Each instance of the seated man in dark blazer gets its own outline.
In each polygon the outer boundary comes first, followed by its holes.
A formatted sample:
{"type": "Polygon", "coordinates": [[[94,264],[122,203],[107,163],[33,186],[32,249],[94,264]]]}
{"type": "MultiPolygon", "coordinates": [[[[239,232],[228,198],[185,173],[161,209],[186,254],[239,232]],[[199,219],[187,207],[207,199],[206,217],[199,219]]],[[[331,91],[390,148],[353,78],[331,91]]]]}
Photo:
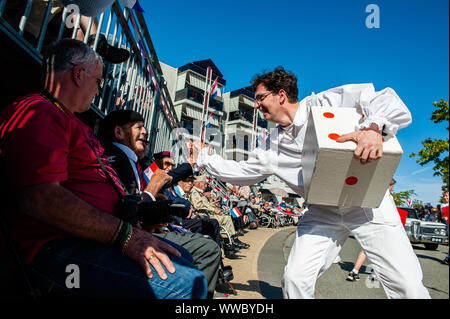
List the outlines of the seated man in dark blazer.
{"type": "MultiPolygon", "coordinates": [[[[117,173],[126,190],[130,194],[137,194],[147,201],[155,200],[159,191],[174,179],[161,169],[156,170],[152,176],[148,184],[142,183],[138,172],[142,169],[138,163],[138,159],[143,158],[146,150],[148,138],[147,131],[144,126],[144,118],[138,113],[131,110],[117,110],[108,114],[103,121],[100,134],[100,138],[105,149],[105,152],[111,165],[117,173]]],[[[212,298],[217,281],[221,257],[221,251],[219,246],[213,241],[200,234],[194,233],[183,233],[171,231],[166,233],[153,235],[171,240],[187,249],[192,254],[195,266],[204,273],[208,283],[208,297],[212,298]]],[[[175,180],[179,177],[175,176],[175,180]]]]}

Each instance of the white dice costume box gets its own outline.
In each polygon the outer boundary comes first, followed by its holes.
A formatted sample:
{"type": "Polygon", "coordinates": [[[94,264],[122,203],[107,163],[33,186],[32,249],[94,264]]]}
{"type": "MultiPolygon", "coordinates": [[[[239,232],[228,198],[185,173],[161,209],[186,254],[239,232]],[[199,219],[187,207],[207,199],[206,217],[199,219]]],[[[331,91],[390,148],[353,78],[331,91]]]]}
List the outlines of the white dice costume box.
{"type": "Polygon", "coordinates": [[[303,170],[303,177],[306,201],[312,204],[330,205],[334,206],[375,208],[379,206],[401,159],[403,152],[398,140],[394,137],[383,137],[383,156],[379,159],[364,165],[354,158],[354,151],[357,145],[352,141],[341,143],[335,141],[339,136],[356,131],[363,120],[363,116],[357,108],[335,107],[311,107],[305,139],[302,162],[303,170]]]}

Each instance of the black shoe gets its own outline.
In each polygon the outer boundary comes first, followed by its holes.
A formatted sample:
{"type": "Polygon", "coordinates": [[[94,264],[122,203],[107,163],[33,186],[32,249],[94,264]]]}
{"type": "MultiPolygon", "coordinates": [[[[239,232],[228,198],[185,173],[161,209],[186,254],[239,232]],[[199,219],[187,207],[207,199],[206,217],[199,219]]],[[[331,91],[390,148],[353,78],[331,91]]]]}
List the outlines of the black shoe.
{"type": "Polygon", "coordinates": [[[242,248],[246,248],[241,245],[237,243],[233,243],[233,246],[237,248],[239,252],[242,248]]]}
{"type": "Polygon", "coordinates": [[[230,251],[225,250],[225,258],[232,259],[238,259],[238,256],[234,253],[236,252],[230,251]]]}
{"type": "Polygon", "coordinates": [[[219,280],[221,283],[225,283],[230,281],[234,279],[233,271],[231,266],[221,266],[219,269],[219,280]]]}
{"type": "Polygon", "coordinates": [[[359,281],[360,279],[359,275],[354,273],[355,272],[350,272],[347,277],[346,280],[349,281],[359,281]]]}
{"type": "Polygon", "coordinates": [[[234,252],[238,252],[240,249],[241,248],[233,244],[228,243],[224,243],[223,248],[225,252],[227,251],[234,252]]]}
{"type": "MultiPolygon", "coordinates": [[[[114,64],[121,63],[127,61],[130,56],[130,54],[128,50],[121,48],[119,48],[109,45],[104,35],[100,33],[98,41],[96,52],[105,60],[114,64]]],[[[88,45],[93,46],[95,41],[96,34],[89,35],[88,45]]]]}
{"type": "Polygon", "coordinates": [[[234,241],[237,246],[243,248],[249,248],[250,246],[250,245],[241,241],[237,238],[235,238],[234,241]]]}
{"type": "Polygon", "coordinates": [[[250,247],[251,246],[247,244],[242,242],[235,242],[235,244],[237,247],[246,249],[250,247]]]}

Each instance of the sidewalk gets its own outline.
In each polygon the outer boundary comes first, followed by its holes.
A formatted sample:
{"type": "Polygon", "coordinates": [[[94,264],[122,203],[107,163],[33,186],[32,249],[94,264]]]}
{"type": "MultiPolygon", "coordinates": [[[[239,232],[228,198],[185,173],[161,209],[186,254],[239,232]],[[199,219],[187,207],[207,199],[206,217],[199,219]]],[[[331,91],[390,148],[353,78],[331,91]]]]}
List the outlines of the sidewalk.
{"type": "Polygon", "coordinates": [[[260,280],[258,276],[258,263],[260,252],[268,240],[274,235],[282,231],[295,230],[297,226],[291,226],[289,227],[282,227],[274,229],[270,228],[259,228],[254,230],[250,230],[243,236],[239,237],[241,241],[249,244],[251,246],[247,249],[241,249],[236,255],[240,258],[232,260],[225,258],[223,261],[225,265],[229,265],[233,267],[234,278],[231,282],[231,284],[237,293],[237,295],[233,295],[230,289],[226,285],[218,286],[216,291],[227,294],[222,297],[218,295],[217,299],[266,299],[261,293],[260,280]]]}

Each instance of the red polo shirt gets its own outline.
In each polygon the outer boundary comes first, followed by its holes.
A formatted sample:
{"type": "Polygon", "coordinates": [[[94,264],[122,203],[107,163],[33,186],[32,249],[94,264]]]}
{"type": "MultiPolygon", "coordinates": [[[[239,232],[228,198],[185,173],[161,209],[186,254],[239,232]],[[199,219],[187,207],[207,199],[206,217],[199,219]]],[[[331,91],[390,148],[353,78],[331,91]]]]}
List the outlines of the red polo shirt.
{"type": "MultiPolygon", "coordinates": [[[[15,193],[28,186],[46,183],[57,183],[69,190],[91,205],[109,214],[113,214],[114,205],[118,199],[118,195],[111,184],[107,180],[95,155],[94,151],[101,157],[104,151],[91,129],[65,108],[61,110],[38,94],[33,94],[25,97],[5,108],[0,114],[0,160],[1,194],[6,205],[6,214],[11,223],[11,235],[18,244],[24,254],[25,263],[31,262],[39,248],[45,243],[54,239],[71,237],[70,235],[54,227],[19,212],[13,199],[15,193]]],[[[102,160],[108,171],[114,178],[118,177],[104,158],[102,160]]]]}

